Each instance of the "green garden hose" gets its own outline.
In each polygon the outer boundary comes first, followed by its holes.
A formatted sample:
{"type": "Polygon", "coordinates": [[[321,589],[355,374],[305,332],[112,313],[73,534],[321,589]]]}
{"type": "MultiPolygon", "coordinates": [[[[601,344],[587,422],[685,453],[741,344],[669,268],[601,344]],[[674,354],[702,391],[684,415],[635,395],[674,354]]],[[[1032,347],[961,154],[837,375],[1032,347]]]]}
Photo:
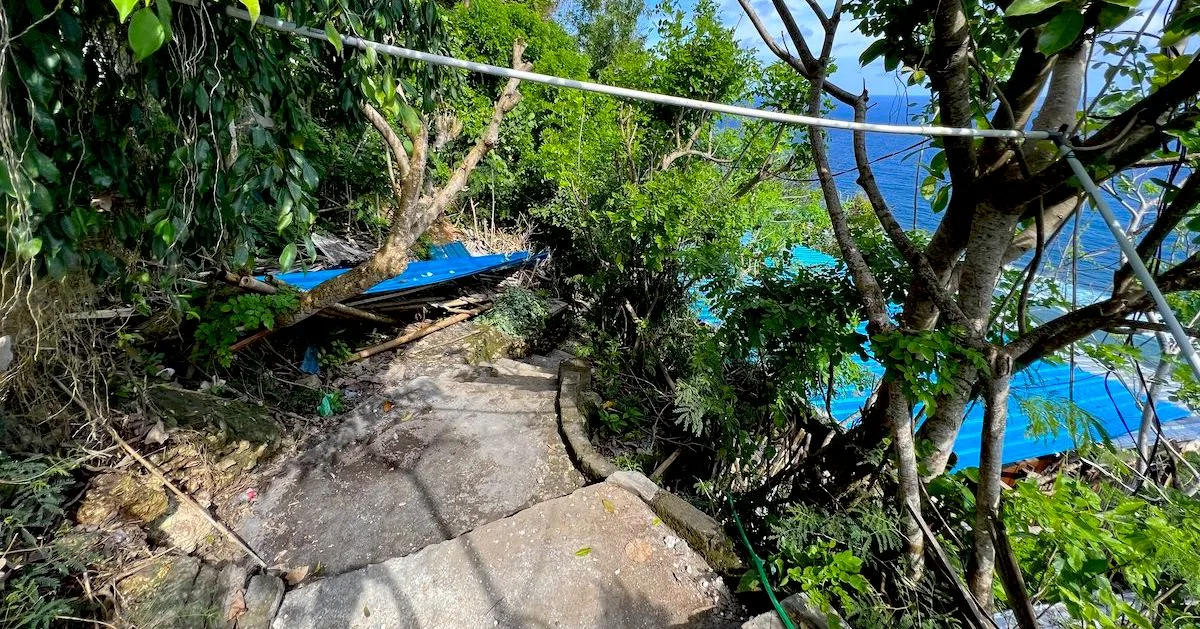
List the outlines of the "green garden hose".
{"type": "Polygon", "coordinates": [[[768,580],[763,563],[752,547],[740,520],[732,498],[727,496],[734,523],[756,569],[760,580],[775,610],[786,629],[797,629],[780,603],[768,580]]]}

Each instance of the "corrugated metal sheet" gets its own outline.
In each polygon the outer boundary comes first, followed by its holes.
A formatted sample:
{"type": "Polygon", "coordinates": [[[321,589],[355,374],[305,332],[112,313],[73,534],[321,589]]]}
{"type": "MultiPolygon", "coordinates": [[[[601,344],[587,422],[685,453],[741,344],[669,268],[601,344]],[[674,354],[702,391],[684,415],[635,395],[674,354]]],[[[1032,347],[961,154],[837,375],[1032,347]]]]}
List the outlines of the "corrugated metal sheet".
{"type": "MultiPolygon", "coordinates": [[[[1071,450],[1077,446],[1067,425],[1050,436],[1039,438],[1030,437],[1029,430],[1033,417],[1026,413],[1026,406],[1036,415],[1038,407],[1062,410],[1067,408],[1069,384],[1073,368],[1066,364],[1041,361],[1014,375],[1012,380],[1003,461],[1009,463],[1071,450]]],[[[1074,369],[1073,398],[1075,405],[1089,414],[1089,422],[1119,442],[1132,431],[1138,431],[1141,412],[1133,395],[1118,379],[1097,367],[1084,369],[1079,362],[1074,369]]],[[[984,412],[981,404],[976,403],[969,408],[955,446],[957,456],[956,469],[978,465],[984,412]]],[[[840,390],[835,393],[830,406],[833,417],[840,422],[851,423],[857,419],[875,385],[863,390],[840,390]]],[[[1156,400],[1155,406],[1161,423],[1166,424],[1193,417],[1189,409],[1165,400],[1156,400]]],[[[840,264],[837,260],[823,253],[798,246],[793,252],[793,259],[803,266],[824,266],[840,264]]],[[[720,324],[707,307],[698,304],[696,310],[701,319],[712,324],[720,324]]],[[[882,366],[875,361],[861,362],[878,381],[883,372],[882,366]]],[[[1187,430],[1191,438],[1200,437],[1200,430],[1187,430]]],[[[824,408],[824,399],[812,401],[820,408],[824,408]]],[[[1194,426],[1195,422],[1181,422],[1178,426],[1194,426]]],[[[1181,432],[1164,426],[1168,434],[1181,432]]]]}
{"type": "MultiPolygon", "coordinates": [[[[497,254],[481,256],[452,257],[412,262],[401,275],[377,284],[363,293],[368,295],[411,290],[460,279],[481,273],[509,269],[543,257],[544,254],[532,255],[524,250],[509,254],[497,254]]],[[[333,277],[343,274],[350,269],[331,269],[322,271],[297,272],[275,275],[276,279],[302,290],[306,291],[333,277]]]]}
{"type": "Polygon", "coordinates": [[[461,258],[468,258],[472,257],[462,241],[454,241],[449,243],[440,245],[434,245],[430,247],[430,259],[435,260],[461,258]]]}

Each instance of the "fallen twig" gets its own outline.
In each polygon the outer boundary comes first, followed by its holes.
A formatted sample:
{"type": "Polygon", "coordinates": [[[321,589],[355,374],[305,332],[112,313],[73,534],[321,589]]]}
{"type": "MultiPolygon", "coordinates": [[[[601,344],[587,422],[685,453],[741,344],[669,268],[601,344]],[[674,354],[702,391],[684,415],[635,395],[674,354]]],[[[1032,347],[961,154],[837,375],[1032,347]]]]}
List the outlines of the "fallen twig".
{"type": "Polygon", "coordinates": [[[659,481],[667,469],[682,453],[682,448],[678,448],[656,467],[655,467],[650,476],[651,480],[659,481]]]}
{"type": "Polygon", "coordinates": [[[259,564],[263,568],[268,568],[266,562],[235,533],[222,523],[217,520],[203,507],[190,496],[177,487],[152,463],[144,458],[105,421],[94,414],[88,405],[56,377],[51,375],[52,379],[58,387],[66,393],[72,401],[82,409],[89,420],[98,420],[110,435],[131,457],[145,468],[184,503],[193,508],[204,519],[218,531],[240,548],[259,564]]]}
{"type": "Polygon", "coordinates": [[[64,316],[68,319],[78,320],[93,319],[103,319],[123,317],[129,317],[133,315],[134,309],[130,307],[106,309],[99,310],[69,313],[64,316]]]}
{"type": "Polygon", "coordinates": [[[929,543],[928,549],[935,560],[934,565],[952,585],[952,590],[957,596],[960,608],[972,626],[983,629],[996,629],[996,623],[988,616],[979,603],[970,592],[954,568],[947,555],[920,512],[910,504],[906,503],[916,522],[929,543]]]}

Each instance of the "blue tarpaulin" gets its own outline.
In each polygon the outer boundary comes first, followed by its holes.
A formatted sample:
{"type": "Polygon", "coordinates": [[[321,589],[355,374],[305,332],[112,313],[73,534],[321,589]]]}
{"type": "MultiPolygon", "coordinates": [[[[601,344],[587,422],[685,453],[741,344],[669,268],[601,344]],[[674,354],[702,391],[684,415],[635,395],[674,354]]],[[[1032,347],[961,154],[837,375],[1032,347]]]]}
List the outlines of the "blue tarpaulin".
{"type": "MultiPolygon", "coordinates": [[[[1003,460],[1006,464],[1074,449],[1077,445],[1068,426],[1060,421],[1060,429],[1050,437],[1035,438],[1029,435],[1030,424],[1044,413],[1063,415],[1068,407],[1068,393],[1072,367],[1067,364],[1040,360],[1012,377],[1003,460]]],[[[1077,408],[1087,413],[1087,421],[1080,419],[1079,426],[1092,426],[1092,436],[1097,438],[1096,427],[1115,439],[1139,430],[1141,413],[1133,394],[1114,376],[1099,369],[1084,369],[1077,365],[1074,369],[1073,401],[1077,408]]],[[[968,410],[955,445],[957,457],[955,470],[978,465],[984,412],[981,403],[975,403],[968,410]]],[[[874,389],[873,385],[862,390],[840,390],[835,392],[830,407],[834,419],[845,424],[854,422],[874,389]]],[[[802,246],[792,250],[792,260],[800,266],[840,266],[840,262],[831,256],[802,246]]],[[[1163,424],[1191,417],[1189,409],[1165,400],[1155,400],[1155,408],[1163,424]]],[[[704,304],[698,302],[695,308],[702,321],[715,325],[720,323],[704,304]]],[[[873,361],[861,362],[874,377],[876,385],[883,372],[883,366],[873,361]]],[[[820,408],[824,408],[824,399],[812,401],[820,408]]]]}
{"type": "MultiPolygon", "coordinates": [[[[411,262],[401,275],[382,282],[365,291],[366,295],[406,291],[460,279],[481,273],[508,269],[520,266],[530,261],[542,258],[544,254],[532,255],[527,251],[479,256],[470,256],[460,242],[435,248],[440,258],[411,262]]],[[[330,269],[326,270],[277,274],[274,278],[306,292],[325,281],[348,271],[350,269],[330,269]]]]}

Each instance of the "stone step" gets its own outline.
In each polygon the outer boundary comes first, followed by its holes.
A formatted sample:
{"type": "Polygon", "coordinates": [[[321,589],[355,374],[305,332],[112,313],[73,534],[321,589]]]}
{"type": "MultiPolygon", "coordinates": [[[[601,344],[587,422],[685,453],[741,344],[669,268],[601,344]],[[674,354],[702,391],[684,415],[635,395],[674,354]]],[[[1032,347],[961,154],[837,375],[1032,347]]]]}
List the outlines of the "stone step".
{"type": "Polygon", "coordinates": [[[287,594],[273,626],[277,629],[304,629],[355,627],[566,627],[575,628],[738,627],[736,607],[722,579],[636,496],[616,485],[600,483],[542,503],[448,541],[428,546],[419,552],[304,585],[287,594]]]}
{"type": "Polygon", "coordinates": [[[513,375],[500,375],[502,376],[476,378],[472,383],[487,385],[491,387],[521,391],[538,393],[557,392],[558,383],[556,378],[547,378],[539,376],[513,375]]]}
{"type": "Polygon", "coordinates": [[[240,531],[268,561],[293,567],[322,565],[325,574],[338,574],[392,557],[405,555],[507,516],[539,502],[568,494],[584,484],[571,462],[558,433],[553,394],[523,389],[511,384],[444,381],[418,377],[407,387],[365,400],[334,434],[295,459],[263,490],[240,531]]]}
{"type": "Polygon", "coordinates": [[[557,375],[558,369],[562,360],[543,355],[534,354],[523,358],[518,361],[532,366],[546,370],[557,375]]]}
{"type": "Polygon", "coordinates": [[[552,369],[510,359],[504,358],[500,358],[483,364],[483,365],[491,368],[495,371],[495,375],[501,376],[508,375],[538,377],[553,379],[557,379],[557,367],[552,369]]]}

